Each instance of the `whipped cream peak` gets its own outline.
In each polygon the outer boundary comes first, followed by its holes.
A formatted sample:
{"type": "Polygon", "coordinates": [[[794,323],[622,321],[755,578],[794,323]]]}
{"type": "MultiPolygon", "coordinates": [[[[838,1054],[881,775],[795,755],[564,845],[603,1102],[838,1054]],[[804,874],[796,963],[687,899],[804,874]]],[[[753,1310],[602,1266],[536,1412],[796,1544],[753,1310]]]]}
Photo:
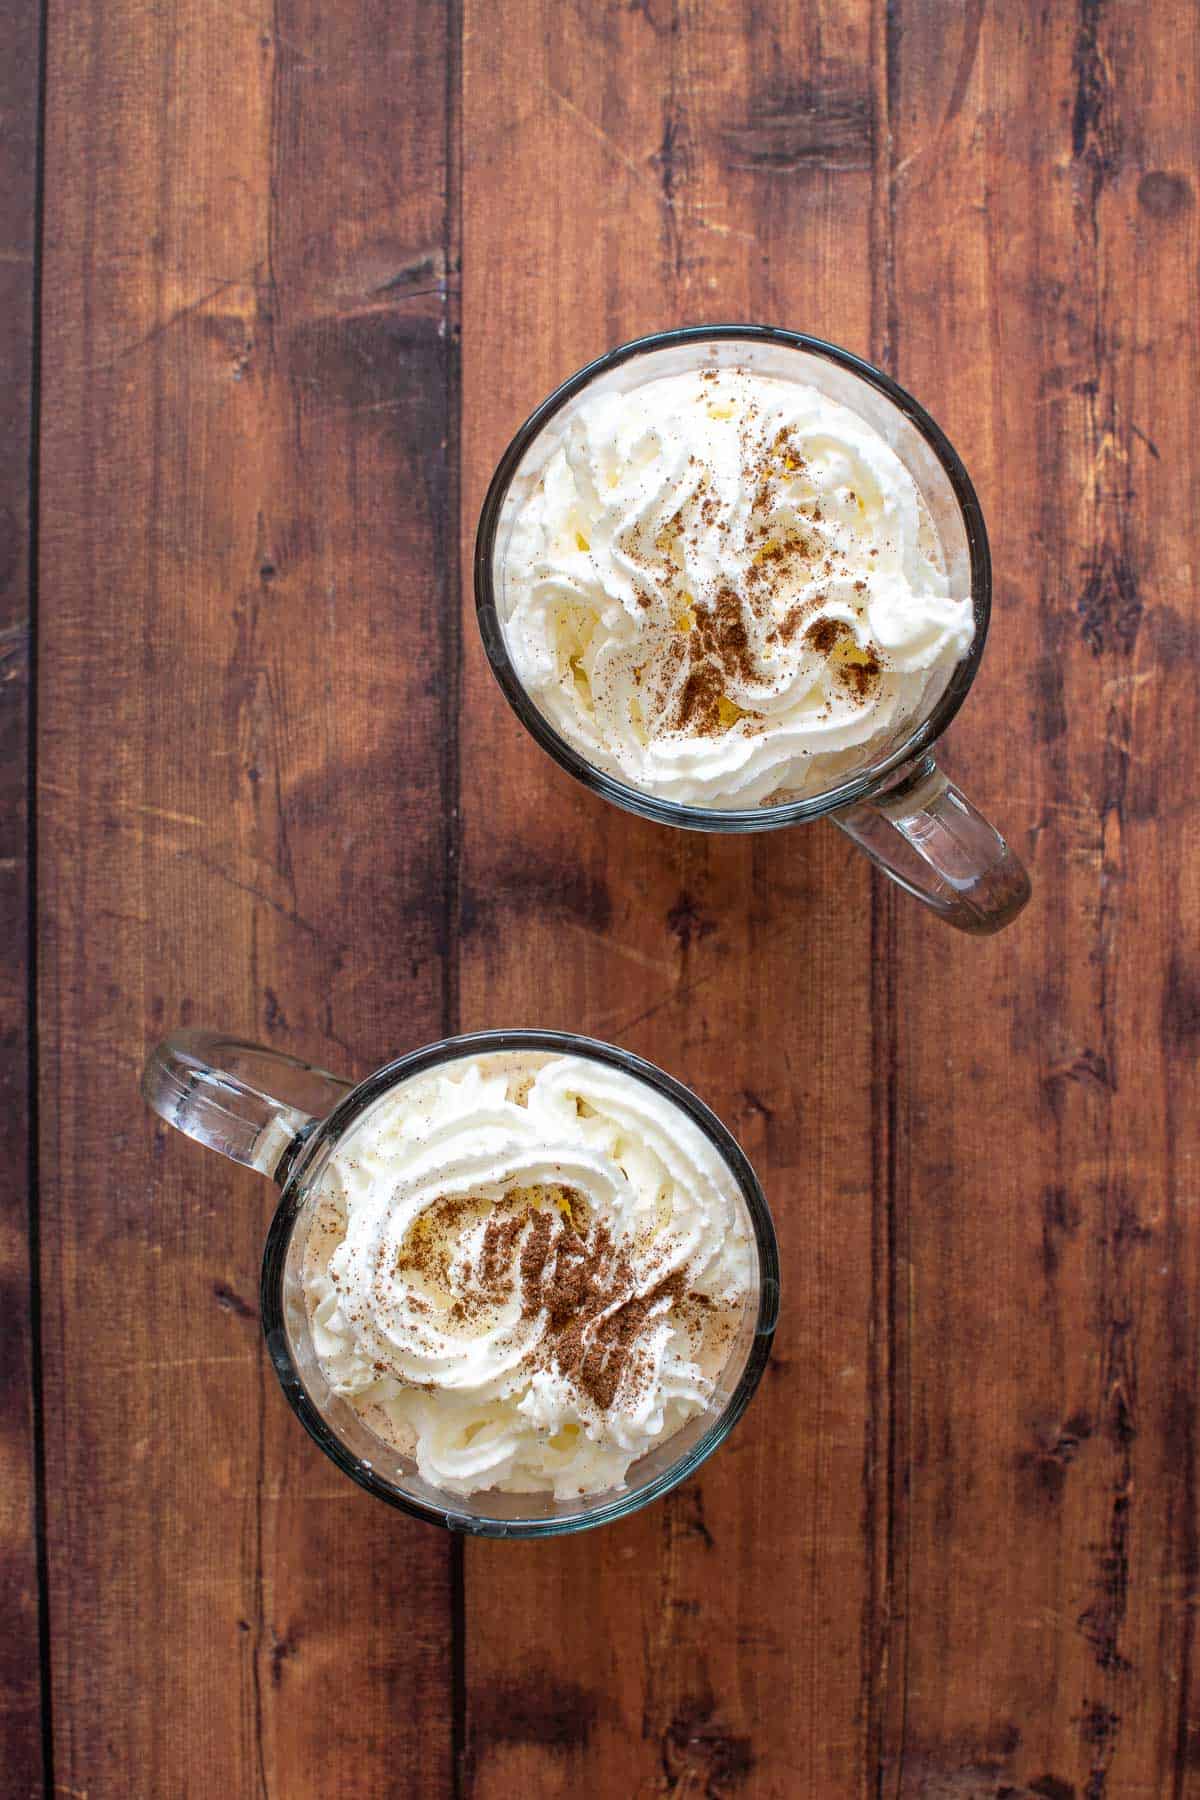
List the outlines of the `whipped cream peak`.
{"type": "Polygon", "coordinates": [[[631,1463],[706,1409],[739,1330],[753,1282],[753,1252],[744,1201],[724,1161],[698,1125],[662,1094],[627,1072],[584,1056],[535,1055],[470,1057],[402,1084],[374,1105],[339,1147],[323,1174],[305,1255],[304,1278],[313,1344],[326,1379],[383,1439],[415,1457],[420,1475],[439,1489],[466,1494],[487,1487],[575,1496],[621,1486],[631,1463]]]}
{"type": "Polygon", "coordinates": [[[654,796],[703,807],[752,808],[825,791],[900,743],[931,710],[974,637],[971,595],[951,593],[936,532],[916,482],[896,452],[866,419],[811,386],[739,367],[714,367],[651,378],[631,390],[584,396],[513,519],[498,583],[504,640],[521,683],[554,728],[590,763],[654,796]]]}

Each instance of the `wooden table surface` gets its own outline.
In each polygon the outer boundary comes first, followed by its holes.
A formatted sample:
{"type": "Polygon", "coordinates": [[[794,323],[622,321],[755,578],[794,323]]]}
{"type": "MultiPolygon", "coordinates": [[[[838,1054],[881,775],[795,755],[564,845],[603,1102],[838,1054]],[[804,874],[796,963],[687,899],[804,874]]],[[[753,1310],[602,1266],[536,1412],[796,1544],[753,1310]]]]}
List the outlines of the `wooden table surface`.
{"type": "Polygon", "coordinates": [[[0,571],[3,577],[3,1047],[2,1766],[4,1793],[76,1796],[413,1796],[417,1800],[1117,1797],[1200,1794],[1198,1426],[1200,950],[1196,938],[1199,15],[1183,1],[853,0],[714,5],[673,0],[50,0],[44,12],[4,0],[0,214],[0,571]],[[750,1414],[698,1480],[618,1526],[553,1544],[462,1543],[359,1494],[307,1440],[279,1394],[256,1324],[257,1270],[273,1191],[158,1126],[136,1094],[146,1047],[179,1022],[225,1026],[355,1075],[449,1030],[517,1024],[580,1028],[642,1052],[687,1080],[736,1130],[763,1179],[781,1235],[785,1303],[776,1354],[750,1414]],[[563,375],[619,340],[664,325],[738,318],[825,334],[891,370],[944,424],[977,480],[998,571],[992,641],[947,761],[1030,863],[1034,903],[997,939],[963,939],[886,886],[828,825],[731,840],[656,829],[591,799],[521,732],[488,672],[473,623],[469,549],[486,481],[517,422],[563,375]]]}

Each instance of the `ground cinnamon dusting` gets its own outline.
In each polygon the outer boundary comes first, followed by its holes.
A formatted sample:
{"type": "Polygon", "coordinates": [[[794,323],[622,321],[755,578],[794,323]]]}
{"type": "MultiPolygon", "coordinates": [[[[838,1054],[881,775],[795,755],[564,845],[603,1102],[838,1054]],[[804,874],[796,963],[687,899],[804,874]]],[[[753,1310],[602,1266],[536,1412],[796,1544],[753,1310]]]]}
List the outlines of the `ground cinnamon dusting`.
{"type": "Polygon", "coordinates": [[[882,672],[882,666],[873,646],[859,647],[851,629],[843,620],[821,618],[813,622],[805,633],[805,640],[817,654],[833,659],[836,674],[842,685],[860,700],[865,700],[876,684],[882,672]]]}
{"type": "MultiPolygon", "coordinates": [[[[673,1270],[639,1294],[637,1273],[628,1246],[615,1241],[606,1223],[589,1221],[583,1196],[568,1188],[518,1191],[492,1205],[475,1265],[460,1264],[458,1295],[449,1311],[450,1322],[466,1327],[517,1294],[523,1322],[543,1321],[532,1364],[565,1377],[598,1412],[610,1410],[623,1386],[633,1391],[653,1377],[653,1359],[645,1349],[645,1335],[655,1319],[673,1307],[683,1328],[693,1328],[711,1301],[689,1288],[685,1272],[673,1270]]],[[[425,1227],[413,1233],[395,1267],[446,1281],[454,1232],[488,1203],[475,1199],[443,1198],[427,1210],[425,1227]]]]}
{"type": "Polygon", "coordinates": [[[624,1254],[615,1252],[606,1232],[601,1232],[590,1257],[561,1253],[553,1277],[542,1295],[549,1321],[542,1348],[547,1360],[602,1412],[611,1408],[624,1381],[635,1371],[637,1346],[648,1322],[682,1295],[686,1279],[680,1271],[671,1274],[645,1294],[636,1294],[632,1271],[624,1254]]]}
{"type": "Polygon", "coordinates": [[[675,1272],[645,1294],[637,1295],[635,1273],[626,1247],[615,1245],[608,1227],[601,1222],[585,1236],[576,1225],[573,1209],[553,1223],[547,1213],[534,1216],[521,1258],[522,1316],[530,1321],[544,1312],[546,1325],[537,1357],[569,1380],[600,1411],[608,1411],[632,1368],[638,1341],[649,1319],[685,1292],[683,1273],[675,1272]]]}
{"type": "Polygon", "coordinates": [[[822,618],[815,621],[805,633],[805,640],[817,654],[828,655],[845,631],[844,622],[834,619],[822,618]]]}
{"type": "Polygon", "coordinates": [[[723,729],[720,702],[727,698],[730,681],[754,682],[755,673],[741,599],[735,590],[727,586],[720,589],[711,605],[696,603],[694,628],[686,642],[689,670],[671,723],[674,728],[697,736],[712,735],[723,729]]]}
{"type": "Polygon", "coordinates": [[[783,643],[790,643],[799,630],[810,609],[810,605],[798,604],[791,608],[776,628],[776,635],[783,643]]]}
{"type": "MultiPolygon", "coordinates": [[[[840,553],[831,554],[824,542],[822,507],[796,485],[810,469],[803,438],[794,426],[782,426],[770,437],[752,427],[758,409],[745,407],[739,429],[751,499],[748,544],[737,587],[726,583],[714,594],[686,592],[687,550],[698,551],[705,533],[729,534],[730,520],[722,517],[710,470],[700,464],[694,488],[668,519],[657,521],[652,545],[626,551],[647,582],[668,590],[672,630],[655,663],[651,691],[642,690],[639,724],[696,738],[722,736],[739,724],[746,733],[765,728],[765,715],[747,697],[771,687],[771,650],[760,668],[755,645],[789,646],[801,631],[814,653],[831,660],[830,674],[849,698],[864,703],[882,675],[882,661],[874,646],[860,647],[850,627],[837,620],[819,619],[805,625],[828,599],[827,591],[811,591],[822,578],[836,579],[847,572],[840,553]],[[782,493],[789,504],[780,512],[775,504],[782,493]]],[[[634,594],[644,609],[652,603],[641,579],[634,577],[634,594]]],[[[717,383],[721,373],[714,367],[700,371],[703,382],[717,383]]],[[[860,578],[853,585],[859,596],[868,590],[860,578]]],[[[736,378],[747,372],[737,366],[728,372],[736,378]]],[[[634,673],[641,687],[645,665],[634,673]]]]}
{"type": "Polygon", "coordinates": [[[477,1278],[478,1285],[487,1298],[499,1300],[505,1297],[511,1284],[509,1269],[515,1247],[525,1223],[521,1216],[499,1216],[490,1218],[485,1228],[477,1278]]]}
{"type": "Polygon", "coordinates": [[[852,690],[860,700],[865,700],[872,690],[881,673],[881,666],[873,651],[866,652],[866,660],[861,662],[848,662],[839,669],[839,677],[844,685],[852,690]]]}

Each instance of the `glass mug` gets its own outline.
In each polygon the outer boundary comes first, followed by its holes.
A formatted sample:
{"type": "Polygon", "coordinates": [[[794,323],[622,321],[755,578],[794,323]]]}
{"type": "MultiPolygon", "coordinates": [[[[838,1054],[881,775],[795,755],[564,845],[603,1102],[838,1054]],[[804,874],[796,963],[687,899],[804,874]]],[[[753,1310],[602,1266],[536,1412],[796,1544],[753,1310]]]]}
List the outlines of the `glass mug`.
{"type": "Polygon", "coordinates": [[[477,616],[486,653],[505,696],[528,731],[558,763],[593,791],[629,811],[664,824],[713,832],[758,831],[829,816],[889,877],[957,928],[980,935],[995,932],[1013,920],[1031,895],[1026,871],[1000,835],[938,768],[930,751],[959,709],[982,660],[991,606],[991,560],[981,509],[965,468],[942,431],[921,406],[883,373],[844,349],[803,334],[763,326],[721,325],[664,331],[617,347],[571,376],[524,422],[501,459],[484,502],[476,538],[474,568],[477,616]],[[915,479],[941,540],[951,585],[961,593],[969,582],[975,621],[974,641],[930,712],[868,765],[817,795],[746,810],[701,807],[655,797],[601,771],[561,737],[526,692],[508,654],[497,606],[513,522],[582,401],[599,393],[626,391],[660,375],[732,362],[758,373],[803,382],[864,417],[894,450],[915,479]]]}
{"type": "Polygon", "coordinates": [[[216,1033],[186,1029],[167,1037],[151,1053],[142,1076],[142,1096],[160,1117],[194,1140],[274,1180],[282,1190],[264,1250],[260,1292],[261,1318],[270,1356],[286,1397],[310,1435],[343,1472],[373,1495],[428,1522],[482,1536],[524,1538],[560,1535],[618,1519],[659,1498],[690,1476],[724,1440],[755,1392],[769,1355],[778,1313],[779,1267],[775,1232],[762,1190],[743,1151],[719,1119],[687,1089],[654,1065],[624,1050],[570,1033],[529,1030],[491,1031],[448,1038],[392,1061],[357,1085],[287,1055],[216,1033]],[[707,1409],[630,1466],[625,1488],[560,1501],[547,1493],[482,1492],[465,1498],[436,1488],[419,1476],[414,1462],[379,1437],[325,1381],[313,1347],[302,1283],[305,1242],[323,1172],[333,1154],[374,1105],[409,1079],[464,1057],[505,1052],[538,1052],[591,1058],[645,1083],[685,1113],[709,1140],[734,1180],[747,1216],[753,1279],[743,1319],[707,1409]]]}

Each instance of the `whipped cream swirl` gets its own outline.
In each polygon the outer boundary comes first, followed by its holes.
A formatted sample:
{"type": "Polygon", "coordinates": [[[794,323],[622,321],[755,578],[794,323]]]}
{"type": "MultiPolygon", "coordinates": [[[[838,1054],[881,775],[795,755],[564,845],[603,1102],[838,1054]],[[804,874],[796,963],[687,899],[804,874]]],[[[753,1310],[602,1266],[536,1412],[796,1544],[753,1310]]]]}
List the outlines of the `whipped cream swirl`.
{"type": "Polygon", "coordinates": [[[914,478],[868,421],[809,386],[734,366],[656,377],[627,392],[585,397],[514,519],[499,584],[502,630],[517,676],[554,729],[593,765],[655,797],[707,808],[751,808],[823,792],[899,743],[931,710],[975,635],[970,595],[950,593],[937,536],[914,478]]]}
{"type": "Polygon", "coordinates": [[[382,1438],[415,1457],[420,1476],[439,1489],[465,1495],[488,1487],[572,1497],[622,1486],[631,1463],[707,1408],[751,1291],[753,1260],[748,1221],[736,1182],[704,1133],[662,1094],[619,1069],[582,1056],[480,1056],[461,1060],[396,1088],[366,1114],[327,1167],[307,1248],[304,1277],[314,1348],[326,1379],[382,1438]]]}

